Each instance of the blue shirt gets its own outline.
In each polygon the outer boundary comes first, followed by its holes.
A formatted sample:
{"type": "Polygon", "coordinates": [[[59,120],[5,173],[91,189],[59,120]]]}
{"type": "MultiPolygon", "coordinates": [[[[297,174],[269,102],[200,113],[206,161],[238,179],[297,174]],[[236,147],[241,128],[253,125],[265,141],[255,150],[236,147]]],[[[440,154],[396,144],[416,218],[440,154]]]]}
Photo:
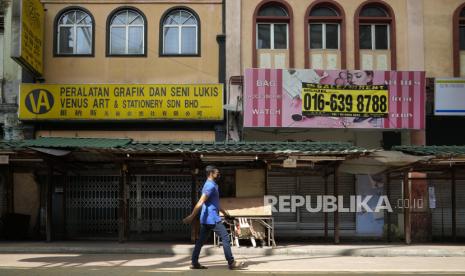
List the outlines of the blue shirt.
{"type": "Polygon", "coordinates": [[[218,185],[212,180],[207,180],[204,185],[202,190],[202,194],[209,196],[202,206],[200,217],[200,224],[215,224],[221,221],[219,214],[219,194],[218,185]]]}

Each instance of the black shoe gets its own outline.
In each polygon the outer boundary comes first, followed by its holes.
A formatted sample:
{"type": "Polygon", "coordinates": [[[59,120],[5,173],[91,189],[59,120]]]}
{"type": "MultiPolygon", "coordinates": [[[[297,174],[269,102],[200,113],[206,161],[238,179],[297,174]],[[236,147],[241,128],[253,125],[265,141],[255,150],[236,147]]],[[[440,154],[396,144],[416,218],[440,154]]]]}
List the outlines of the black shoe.
{"type": "Polygon", "coordinates": [[[207,267],[202,265],[198,263],[196,264],[192,264],[190,267],[190,269],[208,269],[207,267]]]}
{"type": "Polygon", "coordinates": [[[245,267],[245,263],[243,262],[234,261],[233,263],[228,265],[229,269],[232,270],[236,270],[243,269],[245,267]]]}

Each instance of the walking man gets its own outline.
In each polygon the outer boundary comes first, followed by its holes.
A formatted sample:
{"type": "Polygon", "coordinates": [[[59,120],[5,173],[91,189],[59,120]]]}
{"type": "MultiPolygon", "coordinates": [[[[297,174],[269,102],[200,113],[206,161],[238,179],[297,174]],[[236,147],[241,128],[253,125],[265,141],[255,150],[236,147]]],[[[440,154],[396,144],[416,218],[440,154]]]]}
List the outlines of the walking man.
{"type": "Polygon", "coordinates": [[[206,167],[206,174],[208,178],[203,187],[201,197],[190,215],[183,219],[183,222],[187,224],[192,222],[201,209],[200,220],[200,229],[199,238],[196,242],[194,250],[192,254],[191,269],[205,269],[208,267],[202,266],[199,262],[199,255],[204,242],[207,240],[212,230],[221,238],[225,257],[228,263],[229,269],[239,269],[243,267],[244,263],[235,261],[231,251],[229,235],[219,215],[219,210],[226,216],[230,215],[225,210],[221,209],[219,199],[219,190],[216,182],[220,176],[220,171],[214,166],[210,165],[206,167]]]}

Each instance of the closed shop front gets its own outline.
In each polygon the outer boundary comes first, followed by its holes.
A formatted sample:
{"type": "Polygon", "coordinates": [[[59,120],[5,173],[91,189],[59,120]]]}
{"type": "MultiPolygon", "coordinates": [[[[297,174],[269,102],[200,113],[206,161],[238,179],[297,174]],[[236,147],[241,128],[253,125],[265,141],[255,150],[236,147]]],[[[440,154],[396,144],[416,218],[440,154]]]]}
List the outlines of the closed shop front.
{"type": "MultiPolygon", "coordinates": [[[[129,226],[131,239],[159,239],[179,237],[185,238],[189,237],[190,227],[181,223],[182,218],[190,212],[192,204],[191,195],[192,179],[191,175],[135,175],[130,177],[129,190],[129,226]]],[[[117,238],[118,229],[118,196],[120,176],[114,175],[94,175],[90,176],[70,176],[66,194],[66,217],[67,233],[70,238],[97,237],[117,238]]]]}
{"type": "Polygon", "coordinates": [[[177,237],[185,238],[189,236],[190,230],[190,226],[182,223],[182,219],[191,211],[192,202],[191,198],[192,190],[192,177],[189,175],[137,175],[132,177],[129,190],[129,217],[130,237],[133,239],[144,238],[142,239],[172,238],[177,237]]]}
{"type": "MultiPolygon", "coordinates": [[[[433,240],[450,240],[453,234],[452,231],[452,180],[437,180],[431,179],[429,182],[429,186],[434,188],[435,208],[431,208],[432,218],[432,232],[433,240]]],[[[456,232],[457,238],[465,238],[465,202],[461,199],[465,198],[465,180],[456,180],[456,191],[455,195],[456,199],[456,232]]]]}
{"type": "MultiPolygon", "coordinates": [[[[268,172],[267,187],[267,194],[276,196],[289,195],[311,196],[311,206],[316,207],[317,196],[329,195],[333,195],[334,187],[334,178],[332,175],[327,177],[326,182],[323,176],[317,175],[317,171],[309,169],[307,171],[288,169],[276,169],[268,172]]],[[[296,213],[275,212],[273,215],[275,219],[276,231],[276,236],[288,236],[323,237],[325,232],[325,214],[323,211],[313,212],[309,212],[305,206],[296,209],[296,213]]],[[[344,207],[349,207],[349,195],[355,195],[355,176],[348,174],[339,174],[338,194],[344,196],[344,207]]],[[[348,213],[339,213],[340,231],[341,235],[349,236],[355,234],[355,213],[346,212],[348,213]]],[[[332,212],[326,212],[328,232],[331,237],[334,228],[334,216],[332,212]]]]}

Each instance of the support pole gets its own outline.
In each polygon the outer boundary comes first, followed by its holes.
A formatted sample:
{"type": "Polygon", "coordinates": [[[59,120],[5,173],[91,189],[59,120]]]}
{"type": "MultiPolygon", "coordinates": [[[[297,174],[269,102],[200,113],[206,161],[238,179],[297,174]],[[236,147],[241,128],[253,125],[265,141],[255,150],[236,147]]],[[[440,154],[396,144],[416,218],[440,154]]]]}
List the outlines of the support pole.
{"type": "Polygon", "coordinates": [[[452,178],[451,189],[452,217],[452,236],[454,243],[456,240],[456,184],[455,169],[453,166],[451,173],[452,178]]]}
{"type": "Polygon", "coordinates": [[[53,166],[49,164],[48,173],[46,187],[46,241],[51,243],[53,234],[52,211],[52,204],[53,182],[53,166]]]}
{"type": "MultiPolygon", "coordinates": [[[[191,174],[192,178],[191,187],[191,210],[193,209],[197,202],[197,175],[200,171],[198,164],[197,165],[195,161],[192,161],[191,166],[191,174]]],[[[198,238],[199,234],[200,227],[200,223],[196,218],[191,225],[191,243],[195,243],[198,238]]]]}
{"type": "MultiPolygon", "coordinates": [[[[339,211],[338,208],[334,214],[334,242],[335,244],[339,244],[340,240],[340,234],[339,215],[339,211]]],[[[336,201],[337,207],[339,204],[338,196],[339,194],[339,163],[334,169],[334,196],[336,197],[336,201]]]]}
{"type": "Polygon", "coordinates": [[[127,164],[122,164],[121,169],[120,177],[119,194],[119,206],[118,219],[119,223],[118,232],[119,242],[122,243],[127,240],[127,223],[128,225],[127,218],[128,218],[127,213],[127,194],[126,190],[127,188],[127,175],[128,173],[127,164]]]}
{"type": "MultiPolygon", "coordinates": [[[[327,242],[328,239],[328,213],[326,212],[324,212],[324,237],[327,242]]],[[[328,177],[326,174],[324,177],[324,195],[328,195],[328,177]]]]}
{"type": "Polygon", "coordinates": [[[68,174],[66,171],[63,176],[63,195],[62,202],[63,222],[63,235],[66,240],[67,237],[67,198],[68,180],[69,179],[68,174]]]}
{"type": "MultiPolygon", "coordinates": [[[[388,242],[392,242],[391,225],[391,212],[388,211],[387,214],[387,238],[388,242]]],[[[386,176],[386,193],[389,201],[391,199],[390,178],[390,173],[387,173],[386,176]]]]}
{"type": "Polygon", "coordinates": [[[411,214],[410,210],[411,200],[411,196],[409,184],[409,173],[408,171],[404,171],[403,190],[404,198],[403,202],[404,212],[404,232],[405,242],[407,245],[411,244],[411,214]]]}
{"type": "Polygon", "coordinates": [[[7,170],[7,184],[6,188],[7,198],[7,213],[13,213],[15,212],[14,207],[14,170],[11,164],[9,164],[7,170]]]}

